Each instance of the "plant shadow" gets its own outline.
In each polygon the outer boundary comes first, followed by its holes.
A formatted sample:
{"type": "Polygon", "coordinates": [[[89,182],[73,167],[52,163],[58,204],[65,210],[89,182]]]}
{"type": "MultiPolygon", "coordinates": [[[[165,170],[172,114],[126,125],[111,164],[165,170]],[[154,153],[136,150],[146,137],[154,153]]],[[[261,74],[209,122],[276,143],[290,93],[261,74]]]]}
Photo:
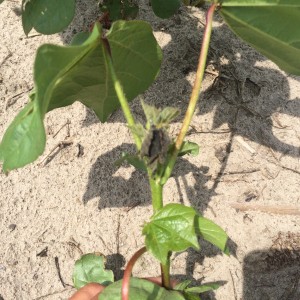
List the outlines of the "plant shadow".
{"type": "MultiPolygon", "coordinates": [[[[99,198],[98,208],[101,209],[108,207],[130,207],[138,205],[151,205],[151,197],[147,174],[135,169],[131,173],[129,179],[127,169],[132,167],[127,164],[120,168],[113,163],[121,157],[122,152],[133,154],[135,153],[135,145],[125,143],[99,156],[90,171],[86,190],[83,196],[83,202],[86,204],[90,199],[99,198]],[[127,173],[126,180],[121,170],[127,173]]],[[[199,168],[185,159],[181,158],[178,161],[174,169],[173,176],[177,185],[177,190],[176,192],[179,196],[179,201],[182,202],[182,190],[179,186],[179,178],[182,178],[187,196],[193,207],[201,211],[205,210],[212,195],[214,195],[214,191],[206,188],[205,185],[210,178],[206,173],[208,172],[208,167],[204,167],[199,168]],[[192,173],[196,182],[194,186],[190,187],[184,178],[185,174],[192,173]],[[198,201],[201,197],[201,202],[198,201]]]]}
{"type": "MultiPolygon", "coordinates": [[[[209,85],[201,94],[201,100],[198,107],[198,117],[214,111],[212,131],[226,124],[235,134],[289,156],[300,157],[300,147],[284,142],[285,130],[291,130],[285,125],[280,123],[279,115],[300,116],[300,99],[289,100],[290,94],[289,83],[286,76],[281,72],[268,66],[264,67],[265,58],[236,37],[222,21],[220,17],[216,16],[216,25],[213,30],[204,85],[209,85]],[[278,135],[278,129],[283,131],[278,135]],[[273,129],[277,130],[275,135],[273,129]]],[[[161,107],[168,106],[176,106],[180,108],[183,116],[192,88],[188,78],[196,69],[203,32],[203,24],[199,27],[199,19],[189,13],[189,9],[181,8],[178,14],[167,20],[162,20],[154,16],[152,11],[146,3],[141,0],[140,19],[150,22],[155,32],[162,32],[163,50],[164,57],[160,75],[151,87],[144,93],[143,97],[147,103],[161,107]]],[[[89,19],[85,11],[89,6],[84,2],[79,1],[76,17],[71,25],[61,36],[63,41],[67,43],[75,32],[87,30],[100,13],[95,9],[90,9],[89,19]]],[[[88,126],[99,121],[93,112],[87,108],[83,126],[88,126]]],[[[134,100],[131,104],[131,109],[138,119],[144,114],[138,102],[134,100]]],[[[107,122],[125,122],[122,112],[118,109],[107,122]]]]}
{"type": "Polygon", "coordinates": [[[124,271],[123,269],[125,266],[126,261],[124,256],[118,253],[114,253],[116,254],[107,255],[105,256],[106,260],[105,268],[108,270],[112,270],[114,274],[114,277],[115,281],[119,280],[123,278],[124,271]]]}
{"type": "Polygon", "coordinates": [[[295,250],[291,248],[260,250],[254,251],[248,254],[244,259],[243,278],[244,276],[243,289],[243,300],[296,300],[300,299],[300,261],[299,240],[298,242],[298,249],[295,250]]]}

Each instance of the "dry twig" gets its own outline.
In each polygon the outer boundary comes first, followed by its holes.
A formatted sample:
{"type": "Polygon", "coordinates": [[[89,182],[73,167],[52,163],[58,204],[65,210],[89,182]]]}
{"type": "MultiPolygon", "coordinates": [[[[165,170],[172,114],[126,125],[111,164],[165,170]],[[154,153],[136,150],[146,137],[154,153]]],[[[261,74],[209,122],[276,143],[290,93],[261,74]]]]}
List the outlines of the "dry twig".
{"type": "Polygon", "coordinates": [[[258,211],[266,213],[284,215],[293,215],[297,216],[300,215],[300,208],[298,208],[294,206],[285,205],[280,206],[276,205],[263,205],[252,203],[254,204],[236,203],[231,203],[230,205],[231,207],[244,212],[245,211],[258,211]]]}

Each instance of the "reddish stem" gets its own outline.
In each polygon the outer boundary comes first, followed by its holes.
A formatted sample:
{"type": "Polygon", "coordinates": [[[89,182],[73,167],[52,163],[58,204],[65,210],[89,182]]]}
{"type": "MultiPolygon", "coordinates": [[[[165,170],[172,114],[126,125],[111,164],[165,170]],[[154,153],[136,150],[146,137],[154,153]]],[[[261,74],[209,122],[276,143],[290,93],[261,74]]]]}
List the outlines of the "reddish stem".
{"type": "Polygon", "coordinates": [[[122,300],[129,300],[129,293],[130,279],[132,272],[133,267],[136,262],[140,256],[141,256],[147,251],[146,247],[143,247],[134,254],[128,263],[124,272],[124,277],[123,275],[121,294],[122,292],[122,300]]]}

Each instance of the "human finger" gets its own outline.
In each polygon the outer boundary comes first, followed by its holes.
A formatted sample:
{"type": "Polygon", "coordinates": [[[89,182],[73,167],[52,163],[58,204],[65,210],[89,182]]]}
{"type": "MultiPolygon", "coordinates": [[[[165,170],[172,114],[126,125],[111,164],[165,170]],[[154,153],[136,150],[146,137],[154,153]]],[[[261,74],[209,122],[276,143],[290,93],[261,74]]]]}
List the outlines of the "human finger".
{"type": "Polygon", "coordinates": [[[86,285],[78,290],[69,300],[98,300],[98,298],[99,294],[103,291],[104,287],[104,286],[101,285],[96,283],[90,283],[86,285]]]}

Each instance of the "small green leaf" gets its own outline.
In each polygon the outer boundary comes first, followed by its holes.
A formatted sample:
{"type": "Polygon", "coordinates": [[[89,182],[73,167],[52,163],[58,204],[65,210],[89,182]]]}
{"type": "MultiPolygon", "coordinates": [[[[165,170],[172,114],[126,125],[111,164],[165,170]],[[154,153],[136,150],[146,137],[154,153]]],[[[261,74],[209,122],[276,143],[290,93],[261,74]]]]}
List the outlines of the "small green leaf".
{"type": "Polygon", "coordinates": [[[169,125],[178,115],[180,111],[179,110],[179,109],[172,107],[167,107],[163,109],[162,110],[157,117],[157,122],[156,120],[157,127],[165,127],[169,125]]]}
{"type": "Polygon", "coordinates": [[[133,166],[137,169],[143,171],[147,172],[147,168],[144,162],[139,157],[135,155],[131,155],[125,152],[122,152],[122,157],[116,161],[115,162],[114,164],[117,166],[121,166],[121,164],[125,161],[129,163],[129,164],[133,166]]]}
{"type": "Polygon", "coordinates": [[[187,141],[184,141],[180,150],[178,154],[178,156],[183,156],[187,154],[189,154],[193,156],[197,156],[199,153],[199,146],[195,143],[187,141]]]}
{"type": "MultiPolygon", "coordinates": [[[[180,292],[167,290],[149,281],[142,279],[132,277],[130,280],[129,297],[130,300],[185,300],[184,296],[180,292]]],[[[99,296],[98,300],[121,300],[121,291],[122,281],[118,281],[105,288],[99,296]]]]}
{"type": "Polygon", "coordinates": [[[22,167],[31,162],[43,153],[46,141],[45,131],[42,118],[39,112],[39,108],[36,102],[30,101],[19,113],[15,118],[5,133],[0,145],[0,160],[4,161],[2,167],[5,173],[17,168],[22,167]],[[33,139],[38,142],[34,143],[33,139]],[[35,136],[31,136],[33,132],[35,136]]]}
{"type": "Polygon", "coordinates": [[[168,126],[173,119],[177,117],[179,113],[179,109],[172,107],[167,107],[163,109],[160,109],[153,106],[151,106],[147,104],[143,101],[141,101],[142,106],[146,117],[147,122],[146,127],[149,130],[153,124],[156,128],[164,128],[162,127],[168,128],[168,126]]]}
{"type": "Polygon", "coordinates": [[[188,286],[189,285],[190,285],[192,281],[190,280],[186,280],[178,284],[174,287],[174,290],[182,291],[186,289],[188,286]]]}
{"type": "Polygon", "coordinates": [[[264,55],[276,63],[279,67],[285,71],[296,75],[300,75],[300,36],[299,32],[300,4],[300,0],[286,0],[282,1],[276,0],[223,0],[220,12],[226,22],[232,30],[236,34],[264,55]],[[278,20],[286,20],[279,23],[278,20]]]}
{"type": "Polygon", "coordinates": [[[130,0],[123,1],[122,19],[129,20],[135,19],[137,16],[139,11],[139,7],[138,5],[135,1],[131,0],[130,0]]]}
{"type": "Polygon", "coordinates": [[[74,16],[75,12],[75,0],[50,0],[52,1],[44,0],[22,0],[22,18],[23,28],[26,35],[30,32],[32,28],[41,33],[46,34],[53,34],[61,31],[70,24],[74,16]]]}
{"type": "Polygon", "coordinates": [[[103,2],[99,4],[100,10],[103,12],[108,12],[109,14],[109,19],[113,21],[120,19],[121,19],[121,15],[120,17],[121,11],[121,0],[103,0],[103,2]]]}
{"type": "Polygon", "coordinates": [[[194,287],[189,288],[185,289],[185,292],[192,293],[196,293],[198,294],[203,293],[209,291],[218,289],[221,285],[216,283],[208,283],[200,286],[194,287]]]}
{"type": "Polygon", "coordinates": [[[160,110],[153,106],[151,106],[147,104],[143,101],[141,101],[142,106],[144,113],[146,117],[147,122],[146,127],[148,131],[150,129],[152,125],[156,125],[156,121],[158,114],[159,116],[160,110]]]}
{"type": "Polygon", "coordinates": [[[85,254],[80,259],[75,262],[75,267],[73,273],[73,280],[74,286],[78,289],[84,286],[89,283],[98,283],[106,286],[110,284],[114,281],[114,276],[112,270],[105,270],[104,265],[104,260],[105,260],[104,256],[95,254],[85,254]]]}
{"type": "Polygon", "coordinates": [[[216,246],[222,251],[226,254],[229,254],[229,249],[227,248],[227,244],[228,236],[224,230],[219,226],[212,221],[208,219],[201,216],[197,216],[195,224],[196,228],[196,232],[198,233],[200,237],[216,246]]]}
{"type": "Polygon", "coordinates": [[[128,124],[128,126],[132,133],[133,134],[137,135],[142,141],[146,136],[147,135],[147,131],[143,126],[141,123],[136,123],[135,125],[129,126],[128,124]]]}
{"type": "Polygon", "coordinates": [[[145,225],[143,229],[143,235],[145,235],[145,243],[148,251],[150,251],[161,263],[166,264],[169,251],[183,251],[190,247],[197,249],[200,249],[195,231],[195,222],[196,212],[193,208],[178,204],[168,204],[153,215],[150,222],[145,225]]]}
{"type": "Polygon", "coordinates": [[[136,18],[139,8],[136,2],[132,0],[103,0],[103,1],[100,5],[100,10],[103,12],[108,12],[109,14],[109,19],[112,21],[120,20],[121,19],[125,20],[132,19],[136,18]]]}
{"type": "Polygon", "coordinates": [[[201,298],[199,296],[192,293],[183,292],[185,299],[186,300],[201,300],[201,298]]]}
{"type": "Polygon", "coordinates": [[[181,4],[181,0],[151,0],[152,9],[157,16],[161,18],[168,18],[175,14],[179,8],[181,4]]]}
{"type": "Polygon", "coordinates": [[[0,5],[3,1],[5,0],[0,0],[0,5]]]}
{"type": "Polygon", "coordinates": [[[188,288],[192,281],[191,280],[187,280],[180,283],[175,286],[174,290],[182,291],[184,295],[186,300],[200,300],[200,298],[197,294],[203,293],[208,291],[215,290],[220,287],[220,284],[214,283],[210,283],[204,284],[200,286],[188,288]]]}

